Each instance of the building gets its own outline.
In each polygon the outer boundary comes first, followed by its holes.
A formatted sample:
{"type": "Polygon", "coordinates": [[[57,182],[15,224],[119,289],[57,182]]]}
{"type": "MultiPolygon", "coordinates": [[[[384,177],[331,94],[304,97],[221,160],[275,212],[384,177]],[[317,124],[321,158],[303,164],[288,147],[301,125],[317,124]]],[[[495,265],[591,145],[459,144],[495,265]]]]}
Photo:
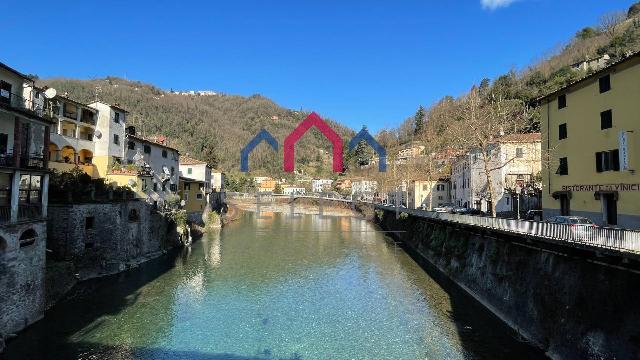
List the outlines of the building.
{"type": "MultiPolygon", "coordinates": [[[[99,178],[99,169],[94,165],[95,147],[95,133],[101,134],[101,130],[97,130],[98,110],[94,108],[71,99],[66,96],[57,95],[52,101],[53,114],[56,122],[51,128],[49,148],[49,168],[61,171],[69,171],[77,166],[94,178],[99,178]]],[[[106,172],[106,164],[102,163],[105,167],[101,169],[103,174],[106,172]]]]}
{"type": "Polygon", "coordinates": [[[486,151],[490,154],[488,166],[485,168],[483,152],[478,149],[474,149],[456,158],[451,167],[451,199],[454,205],[469,208],[474,208],[488,213],[492,212],[492,201],[485,171],[489,170],[492,188],[496,204],[496,214],[503,216],[517,216],[519,206],[521,212],[540,207],[536,195],[541,185],[539,179],[541,168],[541,136],[539,132],[529,134],[515,134],[500,136],[486,151]]]}
{"type": "Polygon", "coordinates": [[[286,195],[290,196],[301,195],[305,195],[306,190],[302,187],[290,186],[288,186],[283,188],[283,194],[286,195]]]}
{"type": "Polygon", "coordinates": [[[100,101],[96,101],[87,105],[89,107],[98,110],[95,132],[92,136],[95,150],[92,161],[96,168],[98,177],[106,179],[113,169],[117,169],[124,165],[126,156],[124,144],[125,144],[125,130],[128,112],[116,104],[111,105],[100,101]]]}
{"type": "Polygon", "coordinates": [[[211,168],[211,174],[212,206],[216,209],[222,207],[225,201],[225,190],[224,186],[225,178],[225,174],[220,169],[211,168]]]}
{"type": "Polygon", "coordinates": [[[166,138],[162,136],[156,137],[145,137],[136,135],[134,127],[127,127],[125,157],[128,168],[133,169],[133,174],[119,176],[113,173],[108,176],[109,181],[114,180],[119,184],[125,184],[126,176],[134,176],[128,181],[137,181],[140,189],[138,193],[141,198],[145,198],[147,202],[162,205],[167,197],[171,194],[175,194],[178,190],[179,176],[179,154],[178,150],[167,145],[166,138]]]}
{"type": "Polygon", "coordinates": [[[272,178],[271,177],[263,176],[257,176],[253,178],[254,182],[257,187],[259,187],[262,182],[266,180],[272,180],[272,178]]]}
{"type": "MultiPolygon", "coordinates": [[[[212,167],[206,162],[192,158],[188,156],[181,156],[179,160],[179,165],[180,181],[183,182],[187,178],[190,182],[189,187],[198,187],[197,192],[186,198],[182,198],[185,202],[184,208],[188,214],[194,212],[201,214],[208,207],[209,211],[213,205],[211,196],[212,192],[211,188],[212,178],[211,180],[212,171],[212,167]],[[204,207],[202,202],[204,196],[204,207]]],[[[186,190],[183,194],[189,194],[189,190],[182,186],[182,191],[186,190]]],[[[191,191],[196,191],[192,189],[191,191]]]]}
{"type": "Polygon", "coordinates": [[[540,99],[539,104],[543,121],[541,123],[544,150],[552,159],[542,174],[544,187],[543,196],[544,218],[559,215],[572,215],[588,217],[599,225],[636,229],[640,228],[640,176],[637,172],[640,168],[640,122],[638,118],[640,107],[637,96],[640,92],[640,53],[636,53],[585,78],[540,99]]]}
{"type": "Polygon", "coordinates": [[[595,71],[599,70],[603,68],[609,63],[610,57],[608,54],[604,54],[604,55],[593,58],[588,58],[583,61],[577,62],[569,66],[576,71],[588,72],[586,71],[595,71]]]}
{"type": "Polygon", "coordinates": [[[417,142],[413,142],[405,145],[402,149],[398,151],[395,162],[398,164],[403,164],[407,163],[411,159],[424,155],[425,146],[421,145],[417,142]]]}
{"type": "Polygon", "coordinates": [[[46,226],[49,176],[48,167],[48,149],[50,130],[55,124],[49,102],[40,90],[36,88],[33,80],[4,64],[0,63],[0,288],[2,292],[0,296],[0,349],[3,342],[3,336],[17,332],[43,317],[45,302],[45,260],[47,233],[46,226]]]}
{"type": "Polygon", "coordinates": [[[271,179],[269,178],[268,180],[264,180],[260,182],[258,187],[257,190],[259,192],[272,192],[275,190],[276,184],[276,180],[271,179]]]}
{"type": "Polygon", "coordinates": [[[317,193],[319,193],[330,190],[333,180],[329,179],[313,179],[312,182],[312,192],[317,193]]]}
{"type": "Polygon", "coordinates": [[[428,210],[432,210],[436,207],[440,207],[451,203],[450,181],[446,178],[438,178],[440,179],[426,180],[411,180],[407,189],[407,193],[408,203],[407,208],[416,209],[422,208],[428,210]]]}
{"type": "Polygon", "coordinates": [[[360,179],[352,182],[351,190],[352,198],[356,200],[372,202],[375,197],[377,190],[377,181],[360,179]]]}
{"type": "Polygon", "coordinates": [[[204,221],[202,217],[209,203],[207,199],[208,194],[206,188],[206,182],[202,180],[198,180],[185,177],[179,177],[179,189],[178,193],[184,203],[183,208],[187,213],[188,218],[192,221],[200,223],[204,221]]]}
{"type": "Polygon", "coordinates": [[[392,190],[387,192],[387,204],[397,206],[407,206],[408,194],[407,196],[408,185],[406,181],[401,181],[403,182],[392,190]]]}

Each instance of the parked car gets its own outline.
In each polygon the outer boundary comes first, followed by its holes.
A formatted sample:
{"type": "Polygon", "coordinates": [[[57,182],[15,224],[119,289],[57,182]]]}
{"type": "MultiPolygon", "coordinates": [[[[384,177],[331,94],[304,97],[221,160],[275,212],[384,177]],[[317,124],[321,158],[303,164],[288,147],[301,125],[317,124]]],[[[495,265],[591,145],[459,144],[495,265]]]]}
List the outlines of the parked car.
{"type": "Polygon", "coordinates": [[[434,209],[435,212],[446,213],[450,212],[454,207],[454,205],[452,204],[444,204],[435,208],[434,209]]]}
{"type": "Polygon", "coordinates": [[[525,220],[536,221],[542,221],[543,217],[543,211],[541,210],[530,210],[526,213],[525,218],[525,220]]]}
{"type": "Polygon", "coordinates": [[[583,239],[587,237],[590,229],[599,228],[591,219],[585,217],[573,216],[557,216],[548,219],[547,221],[548,223],[568,225],[570,226],[570,233],[571,238],[576,239],[583,239]]]}

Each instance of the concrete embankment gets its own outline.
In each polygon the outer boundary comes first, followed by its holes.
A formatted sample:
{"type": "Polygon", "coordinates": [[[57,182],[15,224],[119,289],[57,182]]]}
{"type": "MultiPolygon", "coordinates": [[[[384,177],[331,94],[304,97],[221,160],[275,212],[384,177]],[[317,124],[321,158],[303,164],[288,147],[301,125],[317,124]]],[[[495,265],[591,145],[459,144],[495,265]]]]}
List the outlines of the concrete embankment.
{"type": "Polygon", "coordinates": [[[640,358],[640,312],[637,308],[637,300],[640,295],[640,274],[635,268],[634,259],[623,259],[617,264],[607,263],[596,254],[592,257],[557,246],[553,248],[512,235],[450,223],[435,219],[428,219],[377,208],[375,220],[384,230],[391,231],[413,257],[425,267],[443,274],[470,294],[530,342],[545,350],[550,357],[568,359],[590,358],[617,359],[640,358]]]}

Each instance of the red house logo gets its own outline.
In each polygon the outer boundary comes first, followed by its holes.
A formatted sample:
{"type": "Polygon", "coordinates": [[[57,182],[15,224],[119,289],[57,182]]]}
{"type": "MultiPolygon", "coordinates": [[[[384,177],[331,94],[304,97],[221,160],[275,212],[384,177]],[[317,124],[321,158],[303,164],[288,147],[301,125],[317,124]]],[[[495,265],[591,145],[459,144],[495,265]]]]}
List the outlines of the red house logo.
{"type": "Polygon", "coordinates": [[[285,138],[284,145],[284,161],[283,163],[285,172],[294,172],[295,152],[295,145],[306,132],[314,125],[333,145],[333,171],[338,173],[343,171],[343,145],[341,137],[321,118],[314,112],[313,112],[303,121],[285,138]]]}

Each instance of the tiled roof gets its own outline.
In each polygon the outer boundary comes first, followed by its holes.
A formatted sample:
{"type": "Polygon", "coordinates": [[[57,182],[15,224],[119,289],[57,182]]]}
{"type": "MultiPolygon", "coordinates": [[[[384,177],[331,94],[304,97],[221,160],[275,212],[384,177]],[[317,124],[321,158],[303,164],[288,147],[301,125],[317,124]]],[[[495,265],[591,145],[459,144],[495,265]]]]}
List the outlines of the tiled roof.
{"type": "Polygon", "coordinates": [[[192,158],[185,155],[181,155],[183,156],[180,156],[179,163],[182,165],[202,165],[202,164],[206,165],[207,163],[203,161],[192,158]]]}
{"type": "Polygon", "coordinates": [[[178,151],[177,149],[167,145],[166,143],[166,139],[165,138],[165,142],[161,142],[155,137],[144,137],[139,135],[135,135],[129,134],[127,136],[130,138],[140,141],[146,142],[173,150],[178,151]]]}
{"type": "Polygon", "coordinates": [[[541,133],[528,133],[524,134],[512,134],[503,136],[497,139],[498,142],[532,142],[541,141],[541,133]]]}

